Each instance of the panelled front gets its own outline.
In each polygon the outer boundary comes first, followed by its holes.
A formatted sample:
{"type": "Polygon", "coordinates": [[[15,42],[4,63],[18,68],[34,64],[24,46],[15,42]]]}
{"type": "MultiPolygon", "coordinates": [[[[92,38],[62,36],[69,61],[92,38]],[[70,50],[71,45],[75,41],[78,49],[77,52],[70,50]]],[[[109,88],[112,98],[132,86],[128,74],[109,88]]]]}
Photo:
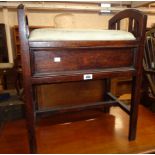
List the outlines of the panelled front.
{"type": "Polygon", "coordinates": [[[130,48],[118,48],[120,49],[115,48],[115,49],[111,48],[107,49],[97,48],[93,48],[88,49],[48,49],[50,50],[42,49],[35,49],[31,50],[31,56],[32,74],[43,74],[55,72],[69,71],[88,70],[99,69],[112,68],[125,67],[129,67],[133,65],[133,57],[134,53],[132,49],[130,48]]]}

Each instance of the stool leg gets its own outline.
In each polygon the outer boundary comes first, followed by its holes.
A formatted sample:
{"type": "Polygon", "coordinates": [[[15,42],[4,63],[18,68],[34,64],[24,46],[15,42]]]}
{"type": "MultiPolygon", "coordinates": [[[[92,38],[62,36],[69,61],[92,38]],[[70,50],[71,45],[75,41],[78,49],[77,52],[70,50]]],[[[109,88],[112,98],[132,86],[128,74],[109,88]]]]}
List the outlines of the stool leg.
{"type": "Polygon", "coordinates": [[[26,117],[27,125],[28,133],[29,143],[30,149],[30,153],[37,153],[37,146],[36,139],[35,124],[35,118],[36,120],[35,113],[35,106],[33,102],[33,98],[31,88],[28,90],[27,88],[25,89],[24,90],[24,95],[25,103],[26,117]]]}
{"type": "MultiPolygon", "coordinates": [[[[107,93],[110,92],[111,84],[111,79],[104,79],[104,100],[108,100],[108,98],[107,93]]],[[[105,108],[104,106],[103,112],[105,113],[109,113],[110,111],[110,106],[106,106],[105,108]]]]}
{"type": "Polygon", "coordinates": [[[130,115],[129,130],[129,140],[135,140],[136,136],[137,121],[138,115],[138,105],[140,101],[140,92],[141,80],[139,78],[133,77],[132,82],[132,93],[131,104],[130,115]]]}
{"type": "Polygon", "coordinates": [[[33,120],[29,120],[32,118],[27,118],[27,123],[28,133],[29,143],[30,153],[32,154],[37,153],[37,149],[36,138],[35,129],[35,125],[33,124],[35,124],[33,120]]]}

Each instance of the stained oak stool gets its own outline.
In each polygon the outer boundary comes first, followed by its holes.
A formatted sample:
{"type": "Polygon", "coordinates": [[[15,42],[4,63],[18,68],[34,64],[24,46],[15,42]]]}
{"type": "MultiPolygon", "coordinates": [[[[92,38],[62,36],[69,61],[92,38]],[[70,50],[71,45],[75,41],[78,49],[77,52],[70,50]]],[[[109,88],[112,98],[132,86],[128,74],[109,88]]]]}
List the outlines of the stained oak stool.
{"type": "Polygon", "coordinates": [[[37,149],[35,129],[35,122],[37,114],[48,112],[60,112],[70,110],[70,111],[87,109],[99,107],[104,108],[107,112],[111,106],[118,106],[126,112],[129,116],[129,140],[135,140],[136,134],[138,104],[140,100],[141,74],[142,74],[142,60],[143,56],[145,32],[147,16],[135,9],[128,9],[117,13],[114,17],[109,20],[109,30],[85,30],[41,29],[37,29],[29,33],[28,20],[27,16],[25,16],[24,6],[19,4],[18,11],[19,33],[21,45],[21,55],[22,63],[25,104],[27,120],[27,125],[29,138],[30,150],[31,153],[37,153],[37,149]],[[95,103],[65,107],[60,107],[44,110],[45,111],[38,109],[36,97],[34,90],[37,85],[46,84],[63,83],[67,83],[75,81],[96,80],[98,79],[104,79],[105,86],[104,101],[95,103]],[[132,77],[132,96],[130,108],[125,105],[110,93],[110,78],[115,77],[120,77],[122,76],[132,77]],[[128,18],[128,31],[120,31],[120,20],[128,18]]]}

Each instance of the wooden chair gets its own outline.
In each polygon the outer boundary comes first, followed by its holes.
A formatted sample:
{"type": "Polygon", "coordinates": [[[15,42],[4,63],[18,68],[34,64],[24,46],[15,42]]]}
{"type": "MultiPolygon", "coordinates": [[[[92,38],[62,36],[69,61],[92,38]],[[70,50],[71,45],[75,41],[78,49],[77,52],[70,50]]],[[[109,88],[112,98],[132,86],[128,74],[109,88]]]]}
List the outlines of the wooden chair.
{"type": "Polygon", "coordinates": [[[147,31],[146,35],[146,39],[145,46],[144,54],[143,69],[144,67],[143,86],[142,101],[144,105],[146,105],[150,107],[152,111],[155,111],[155,28],[153,28],[148,31],[147,31]]]}
{"type": "MultiPolygon", "coordinates": [[[[132,9],[125,10],[115,15],[109,22],[109,29],[120,30],[120,21],[128,17],[129,21],[128,31],[132,33],[132,39],[120,39],[116,40],[112,38],[115,36],[110,37],[110,40],[96,40],[92,37],[82,40],[53,40],[33,40],[29,32],[28,24],[23,5],[19,5],[18,9],[19,35],[21,43],[21,53],[23,76],[23,80],[26,114],[30,148],[31,153],[36,153],[37,151],[35,128],[35,124],[36,116],[48,112],[62,112],[89,109],[98,107],[105,108],[107,112],[111,106],[118,106],[126,112],[129,116],[130,123],[129,124],[129,140],[135,140],[136,134],[138,104],[140,100],[140,90],[142,78],[142,63],[144,46],[145,32],[147,16],[142,13],[142,12],[132,9]],[[40,110],[37,106],[35,91],[35,86],[42,84],[47,84],[77,81],[90,80],[96,80],[102,78],[105,82],[105,93],[103,97],[104,101],[102,102],[93,103],[66,107],[57,107],[52,109],[40,110]],[[125,105],[110,93],[110,78],[115,77],[122,77],[120,76],[132,77],[132,83],[133,85],[132,90],[131,109],[125,105]]],[[[65,36],[69,37],[71,36],[67,35],[65,36]]]]}

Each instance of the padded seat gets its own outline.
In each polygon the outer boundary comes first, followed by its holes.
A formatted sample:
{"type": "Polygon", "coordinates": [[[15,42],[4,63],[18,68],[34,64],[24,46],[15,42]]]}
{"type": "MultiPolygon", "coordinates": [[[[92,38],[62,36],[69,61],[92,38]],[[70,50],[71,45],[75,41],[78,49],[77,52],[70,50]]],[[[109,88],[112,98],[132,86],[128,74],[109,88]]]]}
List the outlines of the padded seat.
{"type": "Polygon", "coordinates": [[[62,41],[73,40],[78,41],[78,40],[82,41],[85,40],[89,41],[94,40],[100,41],[98,40],[134,40],[136,39],[132,33],[124,31],[118,30],[107,30],[89,29],[62,29],[44,28],[40,28],[42,29],[37,29],[33,30],[30,34],[29,41],[62,41]]]}

